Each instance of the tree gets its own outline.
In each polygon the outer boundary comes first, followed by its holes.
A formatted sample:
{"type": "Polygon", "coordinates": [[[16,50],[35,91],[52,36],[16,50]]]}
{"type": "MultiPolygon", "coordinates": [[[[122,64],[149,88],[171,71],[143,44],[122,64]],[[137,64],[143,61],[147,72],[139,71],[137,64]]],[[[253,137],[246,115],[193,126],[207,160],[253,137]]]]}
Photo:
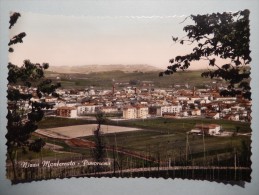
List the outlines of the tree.
{"type": "MultiPolygon", "coordinates": [[[[41,98],[47,95],[58,96],[55,92],[56,88],[60,87],[60,83],[52,84],[52,81],[48,79],[44,79],[44,70],[49,67],[49,63],[38,64],[40,63],[31,63],[29,59],[24,61],[22,66],[15,65],[9,62],[8,67],[8,78],[7,100],[8,98],[7,131],[6,137],[7,153],[8,157],[11,162],[14,176],[13,180],[16,181],[17,177],[16,170],[16,157],[18,149],[24,152],[28,150],[36,152],[40,152],[45,143],[42,139],[31,140],[31,134],[38,128],[37,124],[44,116],[43,109],[48,109],[53,107],[47,103],[34,101],[33,98],[41,98]]],[[[13,52],[15,50],[11,46],[22,42],[27,33],[22,32],[11,39],[8,45],[9,47],[9,52],[13,52]]],[[[13,27],[17,20],[21,15],[18,13],[13,13],[10,17],[10,22],[9,30],[13,27]]]]}
{"type": "Polygon", "coordinates": [[[96,130],[94,130],[94,138],[95,146],[93,150],[93,156],[96,162],[103,162],[105,153],[105,144],[102,138],[101,130],[101,126],[105,121],[105,117],[103,112],[97,112],[96,116],[97,126],[96,130]]]}
{"type": "Polygon", "coordinates": [[[193,50],[190,54],[176,56],[168,61],[172,64],[163,72],[159,72],[159,76],[170,75],[180,70],[185,70],[189,68],[190,64],[194,61],[207,60],[210,69],[201,74],[202,77],[221,78],[228,82],[228,88],[219,92],[223,96],[232,96],[241,95],[246,99],[251,99],[250,84],[249,85],[250,75],[250,71],[249,64],[251,61],[249,46],[250,37],[249,18],[250,10],[244,10],[233,13],[229,12],[208,14],[204,15],[191,15],[184,20],[184,21],[189,18],[193,20],[194,24],[192,25],[187,25],[182,29],[188,34],[179,40],[178,37],[172,37],[174,42],[182,44],[189,44],[194,46],[193,50]],[[219,62],[224,60],[224,63],[219,62]]]}

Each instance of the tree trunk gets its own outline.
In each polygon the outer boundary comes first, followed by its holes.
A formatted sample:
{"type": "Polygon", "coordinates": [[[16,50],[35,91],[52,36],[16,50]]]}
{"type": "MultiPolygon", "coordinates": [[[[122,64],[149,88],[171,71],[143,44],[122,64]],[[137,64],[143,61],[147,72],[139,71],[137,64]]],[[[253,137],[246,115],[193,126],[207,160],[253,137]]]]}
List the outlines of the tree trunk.
{"type": "Polygon", "coordinates": [[[8,155],[10,159],[12,165],[13,173],[13,177],[14,175],[13,181],[16,181],[17,180],[17,176],[15,164],[15,158],[13,158],[12,153],[11,151],[8,151],[8,155]]]}

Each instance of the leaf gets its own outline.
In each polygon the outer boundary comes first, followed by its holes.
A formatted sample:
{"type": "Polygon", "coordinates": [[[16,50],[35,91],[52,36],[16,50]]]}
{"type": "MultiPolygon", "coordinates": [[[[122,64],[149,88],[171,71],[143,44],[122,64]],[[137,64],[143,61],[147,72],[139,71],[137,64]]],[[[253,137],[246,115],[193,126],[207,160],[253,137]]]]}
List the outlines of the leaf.
{"type": "Polygon", "coordinates": [[[8,51],[10,52],[10,53],[14,51],[14,49],[10,47],[8,51]]]}
{"type": "Polygon", "coordinates": [[[21,13],[15,12],[10,16],[9,24],[10,23],[9,29],[11,29],[13,25],[17,22],[18,18],[22,15],[19,14],[21,13]]]}
{"type": "Polygon", "coordinates": [[[178,37],[174,37],[172,36],[173,41],[176,42],[178,39],[178,37]]]}
{"type": "Polygon", "coordinates": [[[170,63],[174,63],[174,58],[173,58],[169,60],[170,63]]]}
{"type": "Polygon", "coordinates": [[[214,58],[210,60],[209,59],[209,64],[210,66],[214,66],[215,64],[215,58],[214,58]]]}

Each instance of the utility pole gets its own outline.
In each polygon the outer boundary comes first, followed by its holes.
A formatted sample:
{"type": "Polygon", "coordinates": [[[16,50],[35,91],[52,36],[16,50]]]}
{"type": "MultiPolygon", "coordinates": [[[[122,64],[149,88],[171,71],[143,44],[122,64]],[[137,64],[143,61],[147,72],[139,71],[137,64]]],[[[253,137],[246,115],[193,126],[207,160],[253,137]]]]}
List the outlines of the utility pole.
{"type": "Polygon", "coordinates": [[[203,124],[202,124],[203,138],[203,145],[204,159],[204,164],[205,166],[206,155],[205,142],[205,134],[204,136],[205,132],[204,134],[203,124]]]}
{"type": "Polygon", "coordinates": [[[115,152],[114,149],[115,151],[115,146],[113,144],[113,174],[115,177],[115,152]]]}
{"type": "Polygon", "coordinates": [[[188,160],[188,153],[189,143],[189,139],[188,138],[189,132],[187,132],[186,135],[186,163],[188,160]]]}
{"type": "Polygon", "coordinates": [[[235,181],[236,179],[237,165],[236,151],[236,148],[234,148],[234,161],[235,175],[235,181]]]}

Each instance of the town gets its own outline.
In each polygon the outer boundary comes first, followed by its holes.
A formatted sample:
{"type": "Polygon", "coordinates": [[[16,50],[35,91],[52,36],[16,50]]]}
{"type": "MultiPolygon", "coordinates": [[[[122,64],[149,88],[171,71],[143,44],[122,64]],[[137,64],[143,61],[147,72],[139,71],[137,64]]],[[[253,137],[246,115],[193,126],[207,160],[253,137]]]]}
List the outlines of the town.
{"type": "MultiPolygon", "coordinates": [[[[60,97],[46,96],[39,99],[36,95],[36,89],[17,86],[13,86],[16,88],[22,93],[29,93],[34,94],[30,101],[45,102],[52,105],[52,109],[45,109],[45,116],[76,118],[92,117],[99,111],[104,113],[112,120],[125,120],[150,119],[159,117],[179,119],[182,118],[207,118],[216,120],[220,119],[244,122],[250,122],[251,106],[251,102],[240,97],[222,97],[219,93],[221,89],[218,87],[197,88],[193,87],[191,89],[187,86],[183,87],[177,86],[171,89],[164,89],[154,88],[152,81],[143,81],[140,86],[124,85],[126,86],[116,88],[117,84],[116,83],[109,89],[102,90],[91,87],[84,89],[57,89],[57,93],[60,97]]],[[[29,109],[29,105],[23,102],[23,107],[29,109]]]]}

